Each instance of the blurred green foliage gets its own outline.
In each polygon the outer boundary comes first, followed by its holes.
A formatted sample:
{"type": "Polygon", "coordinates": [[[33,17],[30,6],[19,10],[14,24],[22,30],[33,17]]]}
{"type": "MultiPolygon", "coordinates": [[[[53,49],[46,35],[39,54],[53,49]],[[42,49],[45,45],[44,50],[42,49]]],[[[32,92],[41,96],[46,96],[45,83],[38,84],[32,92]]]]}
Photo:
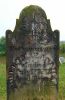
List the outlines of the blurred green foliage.
{"type": "Polygon", "coordinates": [[[65,42],[61,43],[60,44],[60,53],[65,53],[65,42]]]}
{"type": "Polygon", "coordinates": [[[5,37],[1,37],[0,40],[0,55],[5,55],[6,53],[6,38],[5,37]]]}

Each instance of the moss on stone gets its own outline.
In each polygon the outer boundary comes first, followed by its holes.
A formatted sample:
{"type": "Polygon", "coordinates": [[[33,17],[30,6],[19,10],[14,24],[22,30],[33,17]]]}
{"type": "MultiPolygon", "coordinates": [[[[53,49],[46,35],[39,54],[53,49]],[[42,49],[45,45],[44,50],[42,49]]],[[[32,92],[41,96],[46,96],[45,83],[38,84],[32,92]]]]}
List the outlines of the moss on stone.
{"type": "Polygon", "coordinates": [[[15,25],[14,33],[16,33],[16,31],[21,28],[21,29],[22,31],[24,29],[25,31],[24,27],[22,30],[21,26],[22,27],[24,23],[25,26],[25,18],[28,18],[26,20],[28,20],[28,21],[34,18],[32,18],[33,16],[33,14],[37,16],[37,15],[41,15],[41,17],[44,17],[47,21],[47,17],[45,11],[40,7],[35,5],[31,5],[26,7],[21,11],[21,12],[19,16],[19,19],[16,20],[16,27],[15,25]]]}
{"type": "Polygon", "coordinates": [[[24,17],[30,15],[32,15],[34,13],[41,13],[46,19],[46,14],[44,10],[40,7],[35,5],[31,5],[26,7],[21,11],[19,18],[22,18],[22,15],[24,17]]]}

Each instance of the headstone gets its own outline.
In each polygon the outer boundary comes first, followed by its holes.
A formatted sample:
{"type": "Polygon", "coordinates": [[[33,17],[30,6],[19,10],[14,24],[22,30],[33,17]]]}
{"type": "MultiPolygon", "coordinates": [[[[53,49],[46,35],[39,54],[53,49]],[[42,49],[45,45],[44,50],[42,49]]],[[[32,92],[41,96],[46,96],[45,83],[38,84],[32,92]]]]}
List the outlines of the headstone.
{"type": "Polygon", "coordinates": [[[61,64],[65,63],[65,58],[61,56],[60,58],[59,56],[59,60],[60,64],[61,64]]]}
{"type": "Polygon", "coordinates": [[[50,20],[48,19],[47,18],[45,11],[41,8],[37,6],[33,5],[32,5],[23,9],[21,13],[20,14],[19,19],[16,20],[16,24],[15,28],[13,32],[11,30],[7,30],[6,33],[7,54],[7,65],[6,63],[7,69],[7,100],[56,100],[56,96],[58,91],[58,78],[59,72],[58,74],[59,66],[59,53],[58,55],[59,49],[59,32],[58,30],[52,31],[50,23],[50,20]]]}

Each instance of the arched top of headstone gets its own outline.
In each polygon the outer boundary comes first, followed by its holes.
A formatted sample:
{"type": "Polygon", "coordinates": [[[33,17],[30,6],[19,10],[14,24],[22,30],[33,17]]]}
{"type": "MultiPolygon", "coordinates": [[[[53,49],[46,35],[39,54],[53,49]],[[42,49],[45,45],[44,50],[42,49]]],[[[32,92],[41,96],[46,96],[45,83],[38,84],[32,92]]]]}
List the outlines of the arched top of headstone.
{"type": "Polygon", "coordinates": [[[6,33],[7,33],[8,40],[10,41],[11,46],[14,45],[12,46],[19,48],[22,44],[23,46],[23,42],[27,47],[29,43],[29,46],[31,46],[35,44],[34,48],[35,47],[37,42],[40,43],[40,42],[46,45],[46,43],[51,43],[52,40],[54,44],[54,42],[56,43],[58,39],[58,32],[56,29],[53,33],[50,23],[50,22],[49,18],[48,20],[45,12],[41,7],[35,5],[32,5],[25,7],[21,12],[19,16],[19,19],[16,20],[16,25],[14,30],[15,31],[11,32],[9,29],[6,33]],[[12,32],[13,34],[11,34],[12,32]]]}
{"type": "Polygon", "coordinates": [[[32,16],[33,14],[37,15],[38,14],[46,18],[46,14],[44,10],[40,7],[36,5],[32,5],[25,7],[21,12],[19,18],[21,18],[27,16],[32,16]]]}
{"type": "Polygon", "coordinates": [[[42,30],[42,26],[43,27],[47,28],[46,27],[48,28],[48,26],[50,31],[51,31],[50,22],[47,18],[45,11],[40,7],[35,5],[31,5],[26,7],[21,11],[21,12],[19,16],[19,19],[16,20],[16,24],[15,28],[14,33],[24,33],[22,34],[27,33],[27,34],[30,33],[32,30],[32,26],[35,27],[33,26],[37,27],[38,26],[37,30],[38,29],[39,29],[40,26],[42,30]]]}

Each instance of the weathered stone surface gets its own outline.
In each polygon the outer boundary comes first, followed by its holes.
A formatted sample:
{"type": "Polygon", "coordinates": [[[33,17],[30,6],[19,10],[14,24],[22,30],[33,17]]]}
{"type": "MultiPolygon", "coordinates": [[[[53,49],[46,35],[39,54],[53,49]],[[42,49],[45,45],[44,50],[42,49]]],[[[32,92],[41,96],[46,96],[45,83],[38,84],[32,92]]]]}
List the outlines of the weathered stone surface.
{"type": "MultiPolygon", "coordinates": [[[[39,86],[34,88],[37,89],[40,93],[41,89],[42,86],[44,91],[45,84],[49,86],[55,86],[56,89],[58,89],[58,70],[59,66],[58,63],[58,59],[59,41],[59,32],[58,30],[52,31],[50,23],[50,20],[48,20],[46,14],[40,7],[31,5],[23,9],[23,10],[20,14],[19,19],[16,20],[16,25],[14,31],[12,32],[9,30],[6,31],[7,49],[7,83],[8,89],[7,87],[8,96],[8,100],[18,100],[20,99],[17,97],[18,99],[14,98],[12,98],[11,94],[14,90],[15,95],[16,93],[16,88],[17,90],[17,91],[21,89],[24,91],[24,87],[29,86],[26,89],[31,85],[36,86],[36,85],[39,86]]],[[[26,94],[26,92],[25,92],[25,96],[22,91],[21,93],[21,97],[20,100],[34,100],[32,99],[30,99],[30,96],[29,99],[24,99],[26,94]]],[[[31,89],[29,92],[32,94],[31,89]]],[[[34,99],[36,100],[38,100],[39,99],[34,99]]],[[[44,95],[42,94],[41,94],[42,96],[44,95]]],[[[33,92],[33,89],[32,90],[33,92]]],[[[36,90],[35,91],[36,93],[36,90]]]]}

